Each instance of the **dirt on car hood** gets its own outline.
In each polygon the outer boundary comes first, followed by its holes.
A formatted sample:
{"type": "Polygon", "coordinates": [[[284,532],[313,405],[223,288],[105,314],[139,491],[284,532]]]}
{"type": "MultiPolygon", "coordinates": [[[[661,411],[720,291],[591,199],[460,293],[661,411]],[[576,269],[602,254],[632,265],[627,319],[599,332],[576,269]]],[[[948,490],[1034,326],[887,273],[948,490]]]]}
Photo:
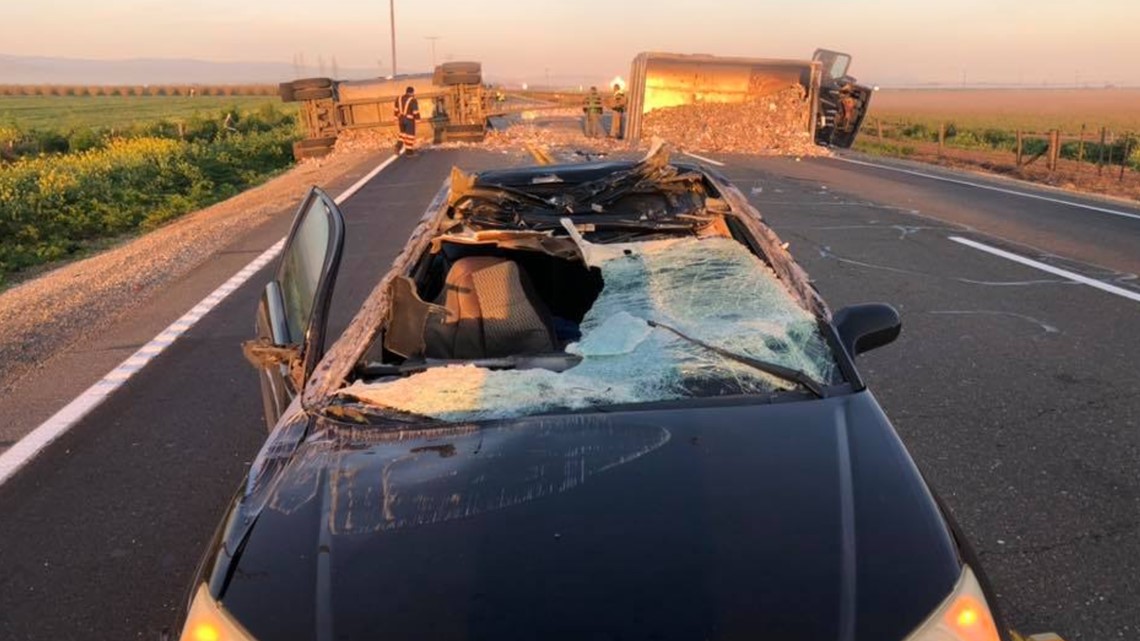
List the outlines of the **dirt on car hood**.
{"type": "Polygon", "coordinates": [[[839,639],[902,639],[948,595],[961,570],[947,527],[910,459],[869,392],[821,400],[713,406],[538,417],[423,432],[388,432],[324,425],[300,448],[265,499],[232,567],[222,569],[230,578],[219,596],[223,606],[260,639],[481,639],[720,638],[839,639]]]}

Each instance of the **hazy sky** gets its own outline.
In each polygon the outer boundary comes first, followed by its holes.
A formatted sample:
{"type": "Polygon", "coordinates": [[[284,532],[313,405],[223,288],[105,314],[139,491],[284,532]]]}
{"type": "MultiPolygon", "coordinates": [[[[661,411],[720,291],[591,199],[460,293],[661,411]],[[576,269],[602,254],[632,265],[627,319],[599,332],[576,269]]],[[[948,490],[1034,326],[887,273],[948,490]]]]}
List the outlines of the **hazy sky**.
{"type": "MultiPolygon", "coordinates": [[[[488,75],[542,80],[548,68],[552,78],[624,76],[635,53],[646,50],[770,57],[807,57],[817,45],[846,50],[855,56],[852,74],[869,83],[962,82],[1087,83],[1140,84],[1140,0],[954,0],[936,3],[919,0],[726,0],[693,1],[569,0],[395,0],[400,71],[426,70],[430,65],[431,45],[425,36],[438,36],[437,59],[481,59],[488,75]]],[[[0,42],[0,53],[87,58],[177,57],[221,61],[291,61],[298,52],[314,67],[319,55],[327,62],[335,56],[340,67],[390,68],[388,2],[381,0],[0,0],[0,17],[8,25],[0,42]]]]}

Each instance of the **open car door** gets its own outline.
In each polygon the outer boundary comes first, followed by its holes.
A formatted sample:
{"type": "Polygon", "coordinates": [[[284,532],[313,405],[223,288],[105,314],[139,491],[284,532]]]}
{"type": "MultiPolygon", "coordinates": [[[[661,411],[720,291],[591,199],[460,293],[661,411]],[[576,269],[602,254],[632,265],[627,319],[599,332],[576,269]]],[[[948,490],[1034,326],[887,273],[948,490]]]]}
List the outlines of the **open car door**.
{"type": "Polygon", "coordinates": [[[246,355],[258,366],[267,424],[270,431],[313,372],[324,352],[328,312],[344,243],[344,219],[334,201],[319,188],[313,187],[302,203],[295,217],[273,280],[268,283],[261,298],[256,319],[257,340],[247,344],[246,355]]]}
{"type": "Polygon", "coordinates": [[[813,55],[813,60],[820,62],[823,76],[823,83],[834,85],[838,84],[840,80],[846,77],[852,57],[848,54],[824,49],[816,49],[813,55]]]}

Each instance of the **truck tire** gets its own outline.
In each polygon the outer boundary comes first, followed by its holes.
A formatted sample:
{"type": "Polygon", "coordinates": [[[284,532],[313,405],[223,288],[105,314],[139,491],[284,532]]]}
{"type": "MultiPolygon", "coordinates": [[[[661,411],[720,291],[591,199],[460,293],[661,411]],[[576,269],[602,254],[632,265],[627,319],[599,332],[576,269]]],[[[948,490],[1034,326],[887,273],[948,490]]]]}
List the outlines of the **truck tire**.
{"type": "Polygon", "coordinates": [[[298,141],[293,144],[293,154],[295,159],[299,161],[308,158],[314,158],[326,156],[334,149],[336,137],[325,137],[323,138],[317,138],[305,139],[298,141]]]}
{"type": "Polygon", "coordinates": [[[294,94],[294,89],[292,83],[287,82],[279,83],[278,90],[278,94],[281,98],[283,102],[292,102],[296,101],[294,94]]]}
{"type": "Polygon", "coordinates": [[[474,143],[483,141],[486,134],[486,128],[482,125],[448,125],[444,129],[443,136],[444,142],[469,142],[474,143]]]}
{"type": "Polygon", "coordinates": [[[291,83],[294,89],[294,90],[309,89],[320,89],[331,88],[333,85],[333,80],[325,77],[319,77],[315,78],[308,78],[295,80],[291,83]]]}
{"type": "Polygon", "coordinates": [[[310,88],[298,89],[294,84],[293,96],[296,101],[311,100],[317,100],[330,98],[334,97],[332,88],[310,88]]]}
{"type": "Polygon", "coordinates": [[[445,72],[481,73],[481,63],[473,61],[458,61],[456,62],[445,62],[440,65],[441,69],[445,72]]]}
{"type": "Polygon", "coordinates": [[[439,66],[439,83],[446,86],[451,86],[465,84],[482,84],[481,63],[475,62],[449,62],[439,66]]]}
{"type": "Polygon", "coordinates": [[[476,73],[472,74],[468,73],[444,73],[442,76],[442,84],[446,86],[467,85],[477,85],[482,83],[482,79],[481,74],[476,73]]]}

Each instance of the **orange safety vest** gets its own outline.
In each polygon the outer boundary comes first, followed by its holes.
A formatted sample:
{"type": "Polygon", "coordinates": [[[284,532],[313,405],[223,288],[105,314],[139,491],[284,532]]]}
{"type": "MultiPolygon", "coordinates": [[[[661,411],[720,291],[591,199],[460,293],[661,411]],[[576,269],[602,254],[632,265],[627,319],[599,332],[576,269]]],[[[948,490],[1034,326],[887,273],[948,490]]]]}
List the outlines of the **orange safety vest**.
{"type": "Polygon", "coordinates": [[[400,118],[409,119],[420,119],[420,113],[418,107],[418,102],[414,95],[406,94],[397,98],[395,105],[395,115],[400,118]]]}

